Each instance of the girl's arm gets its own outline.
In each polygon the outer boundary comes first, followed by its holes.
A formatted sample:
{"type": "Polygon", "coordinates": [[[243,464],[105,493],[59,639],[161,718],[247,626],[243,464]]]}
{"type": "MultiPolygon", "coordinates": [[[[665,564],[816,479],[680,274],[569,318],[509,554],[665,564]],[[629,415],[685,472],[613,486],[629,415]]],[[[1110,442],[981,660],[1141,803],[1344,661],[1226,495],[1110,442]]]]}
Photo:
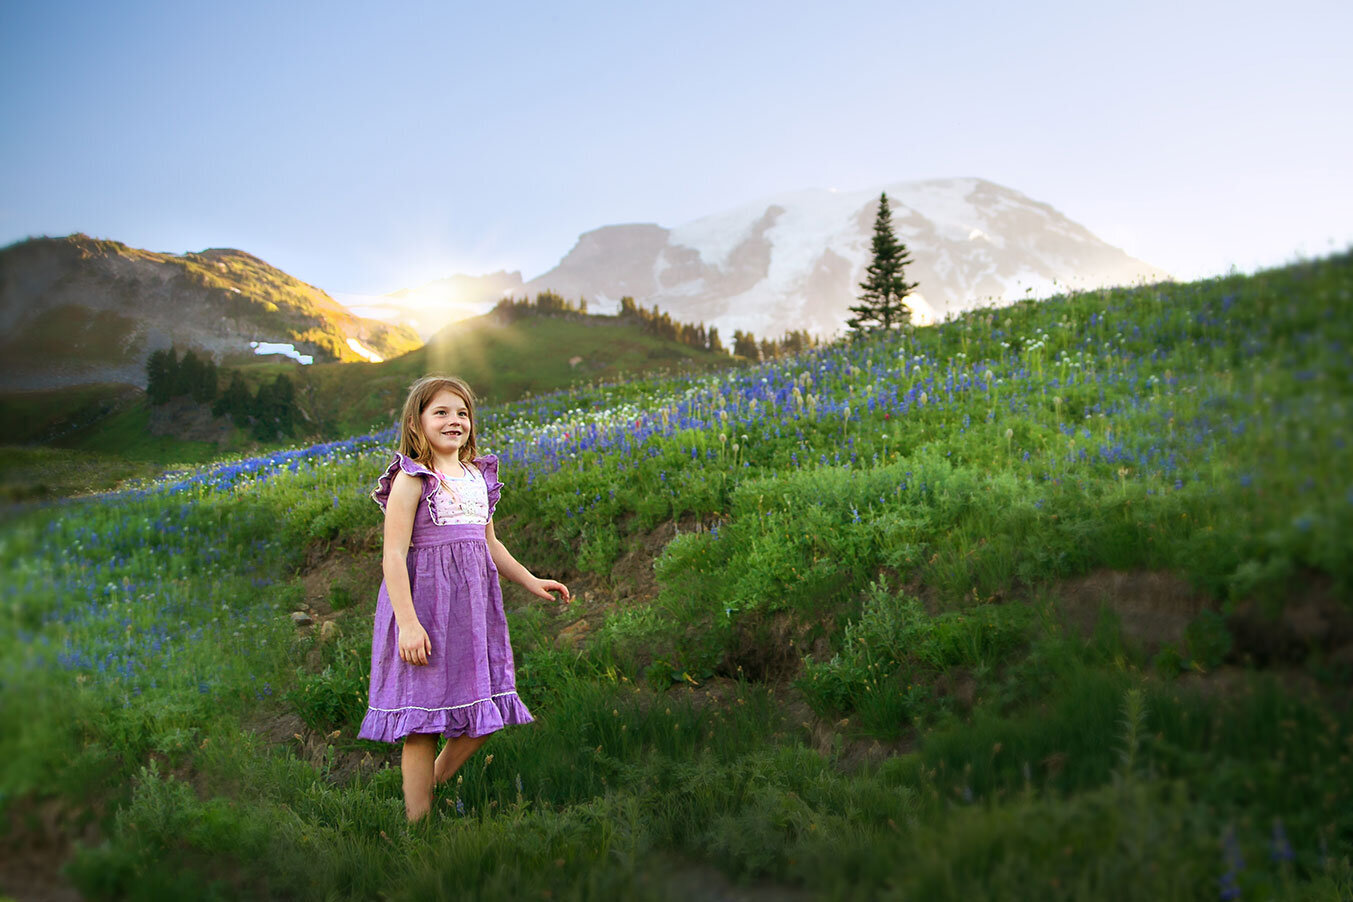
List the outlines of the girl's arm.
{"type": "Polygon", "coordinates": [[[401,470],[395,475],[386,505],[384,528],[384,543],[382,567],[388,593],[398,626],[401,632],[419,623],[412,601],[407,565],[407,560],[414,518],[422,492],[420,479],[401,470]]]}
{"type": "Polygon", "coordinates": [[[494,533],[493,523],[490,519],[486,526],[486,539],[492,560],[501,575],[521,585],[533,594],[554,601],[555,597],[550,593],[551,590],[560,591],[565,601],[570,600],[569,589],[563,584],[554,580],[543,580],[533,575],[509,553],[505,546],[497,539],[494,533]]]}

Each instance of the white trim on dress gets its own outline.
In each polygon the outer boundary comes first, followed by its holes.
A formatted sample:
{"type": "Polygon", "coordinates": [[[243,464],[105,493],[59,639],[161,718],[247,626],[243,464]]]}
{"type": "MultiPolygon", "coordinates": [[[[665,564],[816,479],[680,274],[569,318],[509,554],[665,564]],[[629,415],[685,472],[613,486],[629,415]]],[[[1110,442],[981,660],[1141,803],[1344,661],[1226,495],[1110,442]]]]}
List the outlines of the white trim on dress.
{"type": "Polygon", "coordinates": [[[453,706],[431,708],[427,707],[410,705],[390,709],[368,706],[370,710],[384,712],[393,712],[414,709],[429,711],[453,710],[467,707],[484,702],[490,701],[493,698],[509,695],[513,695],[517,694],[515,690],[493,694],[489,697],[465,704],[453,706]]]}

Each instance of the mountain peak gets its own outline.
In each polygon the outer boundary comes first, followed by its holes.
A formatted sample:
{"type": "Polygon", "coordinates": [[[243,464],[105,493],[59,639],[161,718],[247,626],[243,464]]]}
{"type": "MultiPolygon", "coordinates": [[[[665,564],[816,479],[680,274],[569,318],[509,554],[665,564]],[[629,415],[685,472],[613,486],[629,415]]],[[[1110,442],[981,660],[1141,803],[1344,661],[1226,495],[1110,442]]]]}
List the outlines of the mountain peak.
{"type": "Polygon", "coordinates": [[[871,233],[880,193],[888,193],[895,230],[912,255],[907,277],[921,284],[912,299],[916,322],[923,323],[985,303],[1004,303],[1036,293],[1165,278],[1169,275],[1115,249],[1047,204],[987,179],[966,176],[895,182],[869,189],[806,188],[770,195],[668,228],[651,223],[605,226],[586,232],[556,267],[524,285],[528,293],[550,289],[568,296],[585,296],[602,310],[627,293],[643,304],[656,304],[680,320],[705,322],[727,333],[740,328],[765,337],[800,328],[826,337],[842,330],[869,262],[871,233]]]}
{"type": "Polygon", "coordinates": [[[192,349],[221,363],[254,361],[259,347],[283,346],[318,360],[356,360],[395,356],[419,345],[416,335],[406,330],[355,316],[322,291],[237,248],[209,248],[199,253],[164,254],[78,233],[60,238],[41,237],[19,242],[0,251],[0,356],[5,360],[0,389],[24,390],[94,382],[145,384],[145,362],[151,352],[165,348],[192,349]]]}

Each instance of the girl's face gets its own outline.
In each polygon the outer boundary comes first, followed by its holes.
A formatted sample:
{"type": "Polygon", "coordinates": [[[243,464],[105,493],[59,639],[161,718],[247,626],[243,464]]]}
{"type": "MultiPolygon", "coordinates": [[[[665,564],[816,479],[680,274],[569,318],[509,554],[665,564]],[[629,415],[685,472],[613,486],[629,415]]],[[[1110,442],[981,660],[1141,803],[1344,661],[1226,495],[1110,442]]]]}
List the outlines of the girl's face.
{"type": "Polygon", "coordinates": [[[469,438],[472,426],[468,406],[462,397],[444,388],[432,398],[420,416],[423,433],[435,453],[444,456],[458,458],[461,449],[469,438]]]}

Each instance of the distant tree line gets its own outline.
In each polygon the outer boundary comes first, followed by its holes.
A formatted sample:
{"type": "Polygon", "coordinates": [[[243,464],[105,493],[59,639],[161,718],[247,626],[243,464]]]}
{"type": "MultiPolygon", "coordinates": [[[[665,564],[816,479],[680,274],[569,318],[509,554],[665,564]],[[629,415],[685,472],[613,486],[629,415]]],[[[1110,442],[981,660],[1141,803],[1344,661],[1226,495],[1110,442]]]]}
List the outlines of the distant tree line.
{"type": "Polygon", "coordinates": [[[199,403],[209,403],[217,396],[218,372],[215,363],[209,359],[204,360],[189,349],[180,360],[175,349],[153,351],[147,360],[147,394],[152,404],[161,405],[175,397],[189,395],[199,403]]]}
{"type": "Polygon", "coordinates": [[[763,339],[758,342],[752,333],[736,329],[733,335],[734,344],[733,353],[753,361],[763,361],[794,355],[805,349],[819,346],[820,340],[804,330],[787,330],[780,339],[763,339]]]}
{"type": "MultiPolygon", "coordinates": [[[[691,346],[719,352],[727,352],[715,326],[706,327],[703,323],[689,324],[677,322],[655,305],[650,309],[645,309],[629,296],[623,296],[620,302],[620,317],[640,320],[644,331],[691,346]]],[[[818,340],[805,330],[788,330],[780,340],[764,339],[758,342],[750,331],[734,330],[732,354],[754,361],[767,360],[793,354],[818,344],[818,340]]]]}
{"type": "Polygon", "coordinates": [[[637,321],[643,332],[693,347],[718,352],[726,352],[716,327],[705,327],[704,323],[688,324],[673,320],[669,313],[661,312],[656,304],[649,310],[636,303],[632,296],[623,296],[620,301],[619,317],[623,320],[637,321]]]}
{"type": "Polygon", "coordinates": [[[235,370],[224,392],[219,392],[219,372],[213,360],[200,358],[192,349],[179,358],[174,348],[152,352],[147,361],[147,395],[152,405],[161,405],[176,397],[188,396],[199,404],[211,404],[213,416],[229,415],[237,427],[249,429],[257,440],[266,441],[294,434],[298,414],[295,386],[287,374],[278,374],[273,380],[262,382],[252,394],[239,372],[235,370]]]}
{"type": "MultiPolygon", "coordinates": [[[[661,311],[657,305],[645,308],[629,295],[620,298],[619,318],[638,323],[642,332],[696,348],[721,353],[728,353],[716,327],[700,323],[685,323],[674,320],[669,313],[661,311]]],[[[787,330],[782,338],[757,340],[752,333],[739,330],[734,332],[732,354],[754,361],[768,360],[794,354],[820,344],[819,340],[805,330],[787,330]]],[[[588,307],[585,297],[572,302],[552,290],[538,292],[535,298],[505,298],[499,301],[492,312],[510,322],[526,315],[587,315],[588,307]]]]}
{"type": "Polygon", "coordinates": [[[552,315],[573,314],[586,315],[588,311],[586,298],[580,298],[576,303],[551,290],[538,292],[534,300],[524,297],[519,300],[511,297],[503,298],[497,303],[492,312],[510,322],[530,314],[552,315]]]}

